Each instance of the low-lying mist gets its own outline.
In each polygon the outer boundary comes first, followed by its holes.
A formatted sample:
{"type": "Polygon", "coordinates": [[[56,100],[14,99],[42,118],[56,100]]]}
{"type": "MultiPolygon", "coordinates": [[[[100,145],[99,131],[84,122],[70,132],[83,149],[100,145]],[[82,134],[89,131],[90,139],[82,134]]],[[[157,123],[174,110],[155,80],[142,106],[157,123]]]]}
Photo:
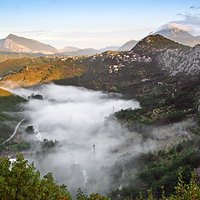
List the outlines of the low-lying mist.
{"type": "Polygon", "coordinates": [[[101,92],[88,90],[84,88],[80,88],[69,86],[59,86],[51,84],[44,85],[36,89],[16,89],[14,92],[26,98],[33,93],[35,94],[39,93],[43,96],[43,100],[31,99],[24,106],[25,110],[22,115],[29,121],[25,126],[33,125],[37,133],[37,139],[41,140],[45,139],[58,141],[58,145],[52,150],[40,154],[41,146],[33,143],[32,148],[32,152],[27,156],[29,160],[34,162],[38,170],[44,174],[52,171],[57,182],[66,184],[73,194],[78,188],[82,188],[85,192],[96,192],[105,193],[114,188],[118,188],[123,186],[124,172],[125,163],[142,153],[145,153],[155,149],[157,140],[152,138],[145,139],[139,134],[129,130],[118,122],[112,116],[113,113],[122,109],[134,109],[139,107],[139,102],[132,100],[124,100],[120,95],[114,94],[106,94],[101,92]]]}

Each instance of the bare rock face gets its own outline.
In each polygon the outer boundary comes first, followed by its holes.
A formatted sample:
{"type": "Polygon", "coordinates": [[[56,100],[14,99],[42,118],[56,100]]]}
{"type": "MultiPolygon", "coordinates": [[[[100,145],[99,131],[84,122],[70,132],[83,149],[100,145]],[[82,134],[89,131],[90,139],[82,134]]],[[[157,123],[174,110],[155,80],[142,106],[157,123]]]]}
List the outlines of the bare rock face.
{"type": "Polygon", "coordinates": [[[180,49],[169,49],[163,53],[159,56],[158,57],[158,61],[160,65],[164,70],[168,71],[171,75],[175,75],[181,73],[192,75],[199,74],[200,72],[200,45],[197,45],[192,48],[184,49],[186,50],[180,49]]]}

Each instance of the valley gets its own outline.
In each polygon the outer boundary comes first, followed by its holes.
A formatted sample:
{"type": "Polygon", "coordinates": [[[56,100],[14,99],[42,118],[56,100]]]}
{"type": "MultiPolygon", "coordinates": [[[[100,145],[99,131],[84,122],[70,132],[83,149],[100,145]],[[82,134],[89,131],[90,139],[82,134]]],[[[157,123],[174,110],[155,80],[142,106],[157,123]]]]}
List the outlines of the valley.
{"type": "Polygon", "coordinates": [[[199,0],[179,0],[157,1],[142,0],[138,1],[128,0],[38,0],[31,1],[22,0],[0,0],[0,22],[1,26],[0,31],[0,200],[200,200],[200,9],[199,0]]]}
{"type": "Polygon", "coordinates": [[[73,195],[80,186],[85,193],[99,192],[114,199],[135,198],[142,192],[146,195],[146,191],[150,188],[155,196],[160,198],[161,192],[160,187],[165,186],[167,195],[173,193],[178,179],[177,172],[181,166],[185,182],[189,182],[191,171],[200,167],[199,148],[199,100],[200,96],[199,61],[199,46],[189,47],[170,40],[159,35],[150,35],[139,41],[131,51],[107,51],[99,54],[88,56],[59,56],[49,55],[8,59],[0,63],[1,88],[0,92],[1,142],[10,137],[20,120],[26,119],[19,127],[17,135],[12,141],[1,147],[1,155],[14,155],[18,152],[23,152],[26,158],[35,163],[37,168],[44,174],[49,171],[53,171],[56,180],[69,186],[73,195]],[[63,155],[66,159],[63,165],[58,162],[63,155]],[[27,97],[33,95],[41,95],[41,99],[27,97]],[[65,176],[61,173],[64,169],[66,172],[65,176]]]}

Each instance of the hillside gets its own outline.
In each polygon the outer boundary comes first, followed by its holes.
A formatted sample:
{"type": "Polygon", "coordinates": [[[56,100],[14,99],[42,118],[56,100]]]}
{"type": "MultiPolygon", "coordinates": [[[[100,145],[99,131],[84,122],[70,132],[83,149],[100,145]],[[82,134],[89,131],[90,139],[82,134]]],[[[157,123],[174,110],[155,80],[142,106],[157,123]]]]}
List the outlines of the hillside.
{"type": "Polygon", "coordinates": [[[68,59],[49,57],[42,57],[38,58],[25,58],[14,60],[8,60],[2,63],[0,63],[0,73],[3,77],[1,81],[0,82],[1,85],[11,86],[12,87],[26,86],[31,86],[52,81],[71,77],[78,76],[82,73],[84,72],[84,67],[83,67],[79,64],[74,64],[76,63],[72,59],[68,59]]]}
{"type": "Polygon", "coordinates": [[[137,43],[137,44],[131,51],[140,53],[144,53],[146,52],[147,54],[158,53],[162,51],[164,51],[170,49],[182,49],[187,48],[187,47],[180,44],[164,37],[158,34],[159,35],[150,35],[146,37],[142,40],[137,43]]]}
{"type": "Polygon", "coordinates": [[[7,52],[0,52],[0,63],[10,59],[14,59],[29,58],[43,56],[45,55],[41,54],[31,54],[23,53],[7,52]]]}
{"type": "Polygon", "coordinates": [[[42,57],[37,58],[31,57],[24,57],[15,59],[12,58],[0,63],[0,76],[3,77],[3,76],[18,72],[24,68],[30,65],[40,65],[44,64],[49,60],[42,57]]]}
{"type": "MultiPolygon", "coordinates": [[[[20,109],[19,105],[24,102],[26,101],[22,98],[13,94],[10,92],[1,88],[0,89],[0,143],[6,139],[13,133],[14,127],[18,122],[20,120],[20,116],[19,118],[16,113],[14,115],[13,113],[19,111],[20,109]],[[9,113],[10,111],[11,113],[9,113]]],[[[2,153],[1,150],[1,146],[0,149],[0,154],[2,153]]]]}
{"type": "Polygon", "coordinates": [[[0,89],[0,97],[11,96],[13,94],[11,93],[10,92],[5,90],[1,88],[0,89]]]}
{"type": "Polygon", "coordinates": [[[173,50],[169,49],[160,55],[158,58],[159,65],[161,65],[163,69],[164,70],[168,71],[171,75],[182,74],[180,73],[188,74],[192,75],[199,74],[200,70],[200,45],[197,45],[193,47],[185,50],[175,49],[173,50]]]}

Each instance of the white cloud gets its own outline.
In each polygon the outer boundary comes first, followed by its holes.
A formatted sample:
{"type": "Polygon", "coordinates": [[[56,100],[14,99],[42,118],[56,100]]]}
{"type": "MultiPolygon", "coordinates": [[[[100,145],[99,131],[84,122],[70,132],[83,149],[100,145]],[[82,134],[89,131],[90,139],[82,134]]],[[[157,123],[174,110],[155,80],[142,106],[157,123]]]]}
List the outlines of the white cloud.
{"type": "Polygon", "coordinates": [[[184,31],[191,32],[193,30],[191,26],[192,25],[188,25],[179,23],[172,22],[167,24],[166,24],[160,27],[159,30],[168,29],[178,29],[184,31]]]}

